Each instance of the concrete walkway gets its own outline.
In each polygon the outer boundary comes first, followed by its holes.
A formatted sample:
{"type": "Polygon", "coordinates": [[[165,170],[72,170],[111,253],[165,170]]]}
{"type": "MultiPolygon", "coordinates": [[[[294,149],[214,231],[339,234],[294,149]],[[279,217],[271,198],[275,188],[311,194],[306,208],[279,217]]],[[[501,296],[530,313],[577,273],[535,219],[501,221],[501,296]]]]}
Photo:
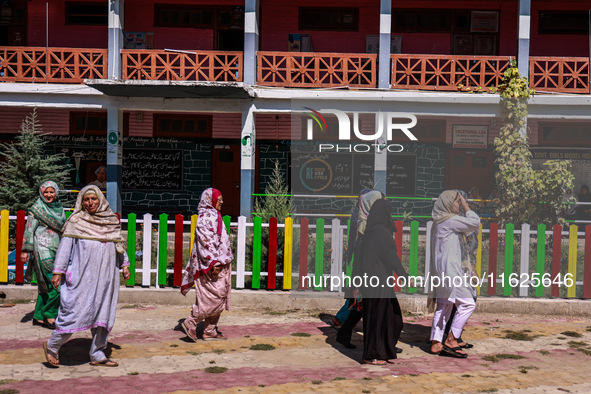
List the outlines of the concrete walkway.
{"type": "MultiPolygon", "coordinates": [[[[109,339],[110,355],[121,364],[116,368],[93,367],[89,365],[90,332],[78,333],[63,347],[60,356],[62,364],[58,369],[47,368],[41,345],[52,331],[31,324],[34,303],[22,303],[10,308],[0,308],[0,393],[55,391],[66,393],[98,392],[111,393],[152,393],[190,391],[257,392],[427,392],[591,392],[591,322],[587,317],[476,312],[468,325],[464,338],[475,345],[466,360],[430,355],[426,341],[430,328],[430,318],[406,313],[404,330],[399,345],[404,351],[395,364],[384,366],[361,365],[363,338],[361,333],[354,334],[353,341],[357,349],[347,350],[335,342],[335,330],[325,322],[335,310],[303,310],[271,308],[273,301],[245,304],[239,295],[232,311],[223,314],[219,324],[228,341],[191,343],[177,325],[189,313],[191,297],[185,299],[185,305],[162,305],[147,302],[121,303],[118,310],[117,321],[109,339]]],[[[340,304],[341,300],[335,298],[327,303],[340,304]]]]}

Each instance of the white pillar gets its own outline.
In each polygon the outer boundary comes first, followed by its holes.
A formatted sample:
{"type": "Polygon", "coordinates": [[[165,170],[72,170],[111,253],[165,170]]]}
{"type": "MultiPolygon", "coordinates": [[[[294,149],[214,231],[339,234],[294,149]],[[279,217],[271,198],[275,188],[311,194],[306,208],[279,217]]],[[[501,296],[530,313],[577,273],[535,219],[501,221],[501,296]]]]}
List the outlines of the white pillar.
{"type": "Polygon", "coordinates": [[[257,70],[256,66],[257,62],[257,55],[259,44],[258,14],[259,6],[259,0],[245,0],[245,18],[244,41],[244,82],[247,84],[252,85],[256,84],[257,70]]]}
{"type": "Polygon", "coordinates": [[[390,51],[391,35],[391,14],[392,4],[391,0],[380,0],[380,18],[379,53],[378,58],[379,62],[378,79],[379,79],[378,86],[381,89],[389,89],[391,79],[390,75],[391,71],[390,51]]]}
{"type": "Polygon", "coordinates": [[[109,0],[108,21],[108,79],[121,79],[122,75],[121,52],[123,48],[124,8],[124,0],[109,0]]]}

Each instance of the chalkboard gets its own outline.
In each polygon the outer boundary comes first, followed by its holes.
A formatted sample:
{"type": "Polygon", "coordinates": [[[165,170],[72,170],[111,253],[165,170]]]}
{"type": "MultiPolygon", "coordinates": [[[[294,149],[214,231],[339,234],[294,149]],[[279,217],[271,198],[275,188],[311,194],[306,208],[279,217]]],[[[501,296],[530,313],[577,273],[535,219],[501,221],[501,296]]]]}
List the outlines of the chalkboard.
{"type": "MultiPolygon", "coordinates": [[[[166,149],[129,149],[123,149],[123,160],[122,183],[123,190],[137,190],[178,191],[183,189],[183,150],[179,149],[174,150],[166,149]]],[[[81,187],[94,180],[94,170],[97,166],[106,164],[106,148],[95,148],[64,146],[57,146],[55,152],[65,154],[77,170],[73,171],[73,178],[70,187],[81,187]],[[73,179],[77,178],[78,182],[73,179]]]]}
{"type": "Polygon", "coordinates": [[[292,174],[292,190],[297,193],[308,194],[337,195],[356,195],[363,187],[373,187],[374,169],[374,156],[369,154],[333,153],[312,153],[292,152],[291,158],[292,174]]]}
{"type": "Polygon", "coordinates": [[[149,149],[123,149],[123,167],[122,182],[124,190],[165,190],[169,191],[182,190],[183,186],[183,150],[149,149]]]}
{"type": "Polygon", "coordinates": [[[416,194],[417,172],[417,156],[414,154],[396,154],[388,155],[387,162],[387,173],[386,171],[387,180],[386,191],[388,196],[412,196],[416,194]]]}

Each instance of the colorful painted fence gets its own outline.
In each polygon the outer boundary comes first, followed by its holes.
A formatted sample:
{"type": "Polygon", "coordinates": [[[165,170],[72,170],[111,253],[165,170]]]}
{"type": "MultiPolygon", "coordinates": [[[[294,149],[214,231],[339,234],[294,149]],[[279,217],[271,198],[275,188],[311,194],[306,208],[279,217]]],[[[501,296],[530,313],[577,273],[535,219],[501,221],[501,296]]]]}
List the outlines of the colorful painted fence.
{"type": "MultiPolygon", "coordinates": [[[[531,297],[591,298],[591,224],[582,229],[572,224],[566,232],[559,224],[547,229],[543,224],[534,229],[526,223],[517,229],[511,223],[502,228],[492,222],[489,229],[481,229],[477,235],[476,269],[481,280],[478,290],[481,296],[492,295],[531,297]]],[[[264,224],[259,217],[248,223],[245,217],[239,217],[237,222],[232,222],[226,215],[224,221],[231,236],[235,258],[233,268],[234,288],[278,290],[309,290],[340,291],[342,282],[330,280],[351,274],[351,266],[344,265],[349,227],[337,219],[327,222],[322,218],[315,219],[313,223],[307,218],[300,218],[296,224],[291,217],[280,223],[274,217],[264,224]]],[[[156,218],[148,213],[139,218],[133,213],[121,219],[123,228],[127,232],[128,254],[132,276],[125,285],[149,287],[180,287],[183,269],[193,243],[197,216],[186,218],[177,214],[172,221],[165,213],[156,218]]],[[[0,283],[10,282],[24,284],[24,265],[19,260],[25,223],[25,213],[21,211],[10,217],[8,211],[1,211],[0,216],[0,283]],[[9,237],[16,239],[15,262],[9,265],[9,237]],[[14,221],[16,232],[10,233],[9,221],[14,221]]],[[[395,238],[398,254],[411,276],[428,277],[431,250],[430,237],[432,222],[421,228],[415,220],[407,227],[397,220],[395,238]]],[[[402,285],[397,291],[409,294],[428,291],[423,281],[417,281],[415,288],[402,285]]]]}

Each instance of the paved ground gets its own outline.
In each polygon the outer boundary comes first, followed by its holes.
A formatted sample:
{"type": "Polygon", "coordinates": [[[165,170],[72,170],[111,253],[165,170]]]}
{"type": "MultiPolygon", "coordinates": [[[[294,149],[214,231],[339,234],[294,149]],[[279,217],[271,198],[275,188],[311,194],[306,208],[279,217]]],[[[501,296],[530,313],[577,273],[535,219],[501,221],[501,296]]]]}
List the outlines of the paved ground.
{"type": "Polygon", "coordinates": [[[544,392],[591,392],[591,322],[588,318],[521,315],[475,314],[466,330],[464,338],[475,345],[467,359],[457,359],[427,354],[430,318],[407,316],[400,346],[404,351],[395,364],[386,366],[361,366],[362,333],[354,334],[353,342],[359,349],[347,350],[335,342],[335,330],[324,321],[330,316],[316,311],[275,311],[235,309],[222,315],[219,327],[230,340],[219,342],[189,342],[177,325],[189,312],[189,306],[153,306],[133,304],[120,305],[116,324],[109,338],[111,356],[121,363],[118,368],[93,367],[88,364],[89,332],[78,333],[60,351],[62,366],[54,370],[45,366],[42,345],[52,332],[30,324],[34,304],[19,304],[11,308],[0,308],[0,393],[59,391],[63,393],[100,392],[109,393],[150,393],[216,390],[226,392],[344,392],[363,393],[386,392],[544,392]],[[272,350],[253,350],[253,345],[272,345],[272,350]]]}

